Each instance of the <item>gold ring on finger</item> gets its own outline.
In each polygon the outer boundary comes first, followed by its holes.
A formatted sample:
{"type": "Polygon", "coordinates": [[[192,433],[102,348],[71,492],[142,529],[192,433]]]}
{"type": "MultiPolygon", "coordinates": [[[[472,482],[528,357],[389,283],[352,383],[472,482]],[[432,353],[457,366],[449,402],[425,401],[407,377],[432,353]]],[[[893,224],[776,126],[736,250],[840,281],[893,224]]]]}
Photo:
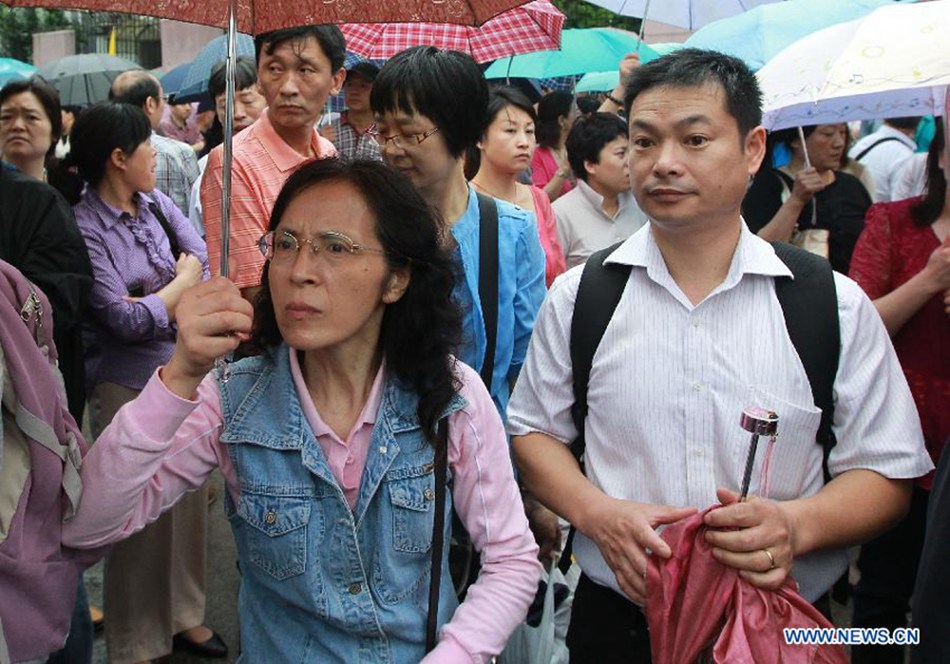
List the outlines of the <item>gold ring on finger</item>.
{"type": "Polygon", "coordinates": [[[776,563],[773,555],[768,548],[763,548],[762,551],[767,555],[769,560],[769,564],[768,571],[770,571],[776,568],[776,563]]]}

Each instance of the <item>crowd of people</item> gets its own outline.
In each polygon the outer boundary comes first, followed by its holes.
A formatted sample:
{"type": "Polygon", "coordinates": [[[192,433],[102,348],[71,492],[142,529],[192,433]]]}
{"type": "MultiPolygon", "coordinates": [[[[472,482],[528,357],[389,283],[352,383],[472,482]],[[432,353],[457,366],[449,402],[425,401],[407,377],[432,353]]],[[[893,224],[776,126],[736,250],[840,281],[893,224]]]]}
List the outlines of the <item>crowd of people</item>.
{"type": "MultiPolygon", "coordinates": [[[[51,443],[23,409],[40,382],[4,385],[0,477],[0,662],[90,662],[93,626],[81,571],[105,555],[104,626],[110,663],[156,662],[176,650],[243,661],[486,662],[502,652],[560,566],[574,568],[566,642],[572,663],[648,662],[665,647],[653,621],[677,601],[646,580],[683,554],[663,527],[696,519],[712,560],[756,592],[799,594],[828,625],[832,587],[855,566],[854,626],[904,628],[913,597],[924,596],[927,548],[948,544],[928,535],[927,519],[950,509],[928,499],[950,430],[950,213],[942,123],[928,147],[915,144],[916,118],[892,118],[851,146],[854,127],[841,123],[765,132],[756,77],[739,59],[689,48],[641,66],[635,54],[622,60],[619,86],[595,102],[555,90],[534,101],[516,88],[490,85],[470,55],[428,47],[409,48],[380,66],[363,62],[344,70],[345,39],[336,25],[282,29],[255,38],[256,57],[235,62],[230,199],[224,200],[225,63],[210,73],[206,110],[168,100],[156,76],[136,69],[115,77],[107,100],[84,109],[61,107],[56,90],[38,77],[0,89],[0,258],[44,292],[53,314],[52,341],[0,352],[7,377],[24,357],[56,357],[65,390],[44,395],[59,419],[51,443]],[[40,464],[15,461],[12,433],[53,450],[71,435],[61,422],[89,423],[90,451],[66,445],[62,477],[34,484],[52,497],[43,522],[68,573],[44,596],[45,623],[15,608],[44,572],[4,549],[35,530],[23,515],[40,464]],[[222,503],[233,533],[241,577],[239,644],[229,644],[204,621],[209,479],[216,469],[225,477],[222,503]],[[751,499],[740,495],[748,436],[739,418],[767,411],[778,419],[777,444],[750,461],[751,499]],[[328,97],[343,92],[347,111],[317,129],[328,97]],[[459,579],[454,554],[468,545],[478,562],[459,579]]],[[[902,646],[853,647],[854,662],[903,662],[902,646]]],[[[945,635],[923,633],[916,662],[943,662],[945,635]]],[[[2,304],[33,320],[13,287],[2,304]]],[[[792,648],[775,632],[774,648],[792,648]]]]}

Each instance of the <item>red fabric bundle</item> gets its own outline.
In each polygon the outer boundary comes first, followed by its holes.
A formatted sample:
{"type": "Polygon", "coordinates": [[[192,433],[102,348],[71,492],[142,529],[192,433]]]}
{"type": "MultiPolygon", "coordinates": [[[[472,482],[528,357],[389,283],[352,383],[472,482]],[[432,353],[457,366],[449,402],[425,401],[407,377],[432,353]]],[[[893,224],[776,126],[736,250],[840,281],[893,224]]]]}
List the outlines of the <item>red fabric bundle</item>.
{"type": "Polygon", "coordinates": [[[726,664],[848,664],[849,658],[841,645],[789,645],[785,643],[783,628],[833,628],[820,612],[798,594],[791,578],[776,592],[754,587],[739,576],[738,570],[723,565],[713,558],[710,545],[705,540],[703,518],[707,510],[668,526],[661,535],[674,552],[669,561],[650,555],[647,573],[647,601],[645,613],[649,624],[653,664],[687,664],[711,653],[713,662],[726,664]]]}

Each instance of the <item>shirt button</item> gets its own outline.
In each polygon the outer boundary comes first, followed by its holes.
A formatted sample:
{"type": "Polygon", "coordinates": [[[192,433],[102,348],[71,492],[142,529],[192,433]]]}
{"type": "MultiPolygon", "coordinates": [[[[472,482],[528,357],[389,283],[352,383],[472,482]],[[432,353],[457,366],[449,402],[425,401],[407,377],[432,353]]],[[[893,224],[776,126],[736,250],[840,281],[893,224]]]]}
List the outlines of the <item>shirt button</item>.
{"type": "Polygon", "coordinates": [[[694,455],[697,457],[703,457],[705,452],[701,449],[697,449],[695,450],[694,451],[694,455]]]}
{"type": "Polygon", "coordinates": [[[387,447],[385,446],[382,446],[378,447],[378,453],[381,454],[386,454],[387,452],[387,447]]]}
{"type": "Polygon", "coordinates": [[[700,326],[700,321],[699,320],[695,320],[691,321],[692,328],[699,328],[700,326]]]}
{"type": "Polygon", "coordinates": [[[269,525],[273,525],[277,520],[277,515],[275,511],[271,510],[266,513],[264,519],[265,523],[269,525]]]}
{"type": "Polygon", "coordinates": [[[697,384],[694,384],[692,389],[697,392],[702,390],[703,389],[703,385],[699,383],[695,383],[697,384]]]}
{"type": "Polygon", "coordinates": [[[348,456],[345,463],[347,465],[352,465],[354,462],[354,460],[352,456],[348,456]]]}
{"type": "Polygon", "coordinates": [[[424,498],[426,501],[430,501],[434,500],[434,493],[432,489],[428,488],[426,488],[423,494],[424,498]]]}
{"type": "Polygon", "coordinates": [[[348,588],[348,592],[352,595],[357,595],[362,591],[362,587],[360,583],[351,583],[348,588]]]}

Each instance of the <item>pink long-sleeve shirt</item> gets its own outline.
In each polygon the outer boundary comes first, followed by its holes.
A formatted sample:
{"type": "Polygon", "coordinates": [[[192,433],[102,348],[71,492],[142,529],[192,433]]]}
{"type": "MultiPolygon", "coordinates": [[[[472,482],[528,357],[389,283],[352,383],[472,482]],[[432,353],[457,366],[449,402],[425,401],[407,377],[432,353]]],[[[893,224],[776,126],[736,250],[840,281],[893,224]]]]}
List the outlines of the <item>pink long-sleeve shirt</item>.
{"type": "MultiPolygon", "coordinates": [[[[201,487],[215,468],[220,468],[231,497],[237,499],[240,487],[227,450],[219,440],[224,424],[217,382],[209,376],[199,386],[194,400],[185,400],[167,390],[156,371],[138,398],[121,409],[84,460],[82,471],[84,491],[77,515],[63,527],[63,543],[76,547],[93,547],[125,538],[156,519],[186,493],[201,487]]],[[[422,661],[429,664],[469,661],[486,663],[491,655],[500,652],[515,626],[522,621],[536,590],[540,572],[535,543],[529,529],[511,467],[507,439],[492,400],[474,370],[458,362],[465,407],[450,416],[448,461],[453,477],[453,503],[482,557],[482,572],[449,623],[440,630],[438,646],[422,661]]],[[[335,434],[321,419],[305,385],[295,351],[291,350],[291,371],[304,413],[351,508],[355,501],[382,392],[384,367],[377,376],[363,410],[345,441],[335,434]]]]}

